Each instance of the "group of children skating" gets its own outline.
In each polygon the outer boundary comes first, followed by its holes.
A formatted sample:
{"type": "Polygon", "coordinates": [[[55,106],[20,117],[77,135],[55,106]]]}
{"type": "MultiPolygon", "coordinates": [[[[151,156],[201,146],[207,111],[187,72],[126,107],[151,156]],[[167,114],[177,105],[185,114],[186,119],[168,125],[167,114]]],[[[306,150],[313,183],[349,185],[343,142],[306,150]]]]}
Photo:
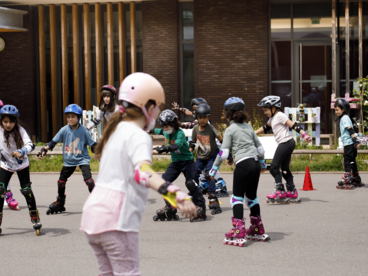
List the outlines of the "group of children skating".
{"type": "MultiPolygon", "coordinates": [[[[100,271],[104,275],[140,275],[138,241],[139,226],[147,203],[148,188],[152,188],[162,195],[166,205],[157,211],[154,220],[178,220],[177,209],[192,221],[206,218],[206,201],[203,195],[203,181],[207,182],[208,204],[214,215],[222,212],[217,195],[226,189],[225,184],[216,192],[216,183],[222,180],[218,171],[222,162],[226,160],[229,165],[235,164],[231,202],[233,210],[232,229],[226,234],[223,243],[243,246],[247,239],[266,241],[270,238],[265,232],[261,218],[257,191],[260,175],[266,168],[263,146],[256,135],[273,130],[278,147],[269,171],[275,179],[275,192],[267,196],[267,202],[300,202],[289,166],[295,143],[290,134],[289,128],[299,133],[308,144],[311,139],[298,124],[289,120],[281,110],[281,102],[279,96],[267,96],[258,105],[269,119],[266,125],[255,131],[249,124],[244,101],[236,97],[229,98],[224,104],[225,113],[230,125],[224,133],[224,137],[210,124],[211,108],[203,98],[197,98],[192,100],[192,112],[175,104],[173,109],[194,117],[195,122],[183,125],[171,109],[161,110],[166,101],[164,91],[160,83],[153,77],[144,73],[135,73],[125,78],[117,94],[115,88],[109,85],[102,87],[100,105],[101,115],[85,127],[79,123],[83,110],[76,104],[69,105],[64,112],[68,123],[57,134],[37,155],[40,160],[62,140],[64,165],[57,183],[58,193],[56,201],[50,204],[47,214],[65,211],[65,184],[77,167],[81,168],[84,180],[91,194],[84,205],[81,226],[97,258],[100,271]],[[172,162],[161,178],[152,168],[152,141],[147,132],[164,135],[168,143],[153,149],[155,153],[170,153],[172,162]],[[87,147],[91,147],[96,159],[100,160],[99,174],[95,184],[89,167],[90,158],[87,147]],[[108,122],[98,145],[92,138],[88,130],[99,125],[104,117],[108,122]],[[173,183],[182,172],[185,177],[185,184],[189,193],[183,192],[173,183]],[[243,213],[244,201],[250,209],[250,227],[246,228],[243,213]],[[188,144],[182,128],[193,128],[191,140],[188,144]],[[197,147],[197,158],[194,162],[193,152],[197,147]],[[161,127],[155,129],[156,119],[161,127]],[[286,182],[286,191],[282,182],[283,177],[286,182]]],[[[34,229],[39,233],[41,225],[34,195],[31,187],[28,155],[35,147],[19,121],[19,113],[15,106],[5,105],[0,110],[0,143],[1,157],[0,180],[0,227],[3,216],[2,210],[5,197],[10,207],[13,201],[8,184],[13,173],[17,171],[22,193],[26,199],[34,229]]],[[[355,161],[356,151],[359,143],[354,135],[347,105],[340,99],[335,106],[335,112],[341,119],[341,130],[344,144],[345,174],[338,188],[350,188],[354,183],[361,182],[355,161]]]]}

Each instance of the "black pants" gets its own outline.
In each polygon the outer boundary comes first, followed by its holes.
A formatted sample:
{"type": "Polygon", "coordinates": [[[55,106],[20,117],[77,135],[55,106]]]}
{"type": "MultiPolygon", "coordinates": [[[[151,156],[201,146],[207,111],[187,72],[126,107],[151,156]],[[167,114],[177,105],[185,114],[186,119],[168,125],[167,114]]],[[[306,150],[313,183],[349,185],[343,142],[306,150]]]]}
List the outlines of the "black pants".
{"type": "MultiPolygon", "coordinates": [[[[30,188],[32,183],[30,181],[30,176],[29,167],[27,167],[19,171],[17,171],[18,178],[20,183],[21,191],[24,196],[26,200],[29,211],[35,210],[37,209],[36,202],[34,195],[31,189],[30,188]],[[29,187],[28,189],[26,188],[29,187]],[[23,191],[21,190],[24,189],[23,191]]],[[[13,172],[8,171],[1,168],[0,169],[0,183],[2,183],[5,187],[5,191],[7,187],[6,185],[10,182],[10,180],[13,174],[13,172]]],[[[2,213],[5,198],[0,198],[0,213],[2,213]]]]}
{"type": "Polygon", "coordinates": [[[358,170],[356,162],[357,152],[357,148],[355,148],[353,144],[352,145],[344,146],[344,155],[343,153],[345,172],[350,172],[352,171],[354,175],[358,172],[358,170]]]}
{"type": "Polygon", "coordinates": [[[285,179],[287,184],[294,184],[293,177],[293,176],[290,170],[290,163],[292,154],[295,148],[295,143],[294,139],[290,139],[289,141],[279,144],[277,148],[273,159],[271,164],[270,171],[270,172],[275,179],[276,184],[277,183],[282,183],[282,177],[285,179]],[[280,168],[281,165],[282,174],[281,175],[280,168]]]}
{"type": "MultiPolygon", "coordinates": [[[[237,164],[234,171],[233,182],[233,195],[237,197],[245,197],[251,200],[257,199],[257,192],[260,175],[261,171],[261,167],[260,163],[253,158],[249,158],[242,161],[237,164]]],[[[236,204],[233,208],[233,214],[234,218],[241,219],[243,218],[243,204],[236,204]]],[[[260,209],[259,204],[255,204],[254,206],[250,208],[251,214],[253,216],[260,216],[260,209]]]]}
{"type": "MultiPolygon", "coordinates": [[[[190,161],[180,161],[172,162],[162,176],[162,178],[166,181],[172,182],[174,181],[179,177],[180,173],[183,173],[186,179],[186,181],[194,181],[195,175],[195,164],[193,160],[188,160],[190,161]]],[[[201,191],[199,187],[195,187],[197,188],[192,192],[190,192],[191,197],[192,195],[193,203],[197,206],[201,206],[205,204],[205,200],[201,191]]]]}
{"type": "MultiPolygon", "coordinates": [[[[69,167],[63,166],[63,167],[60,174],[59,181],[65,182],[64,183],[64,185],[60,185],[58,182],[58,194],[61,198],[65,198],[65,185],[68,179],[74,172],[76,168],[76,166],[69,167]]],[[[81,165],[79,166],[82,172],[83,177],[85,182],[91,179],[92,177],[90,166],[91,165],[81,165]]]]}

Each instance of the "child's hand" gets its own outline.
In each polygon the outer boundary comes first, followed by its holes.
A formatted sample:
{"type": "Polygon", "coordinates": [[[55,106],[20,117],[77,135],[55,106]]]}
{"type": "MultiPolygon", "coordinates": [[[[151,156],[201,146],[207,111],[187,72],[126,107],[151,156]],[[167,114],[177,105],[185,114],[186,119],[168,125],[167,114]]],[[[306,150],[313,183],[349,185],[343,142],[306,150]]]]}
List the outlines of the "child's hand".
{"type": "Polygon", "coordinates": [[[12,153],[13,157],[17,157],[18,158],[22,157],[22,154],[20,152],[16,151],[15,151],[13,152],[12,153]]]}
{"type": "Polygon", "coordinates": [[[264,173],[267,169],[266,167],[265,169],[261,169],[261,173],[264,173]]]}
{"type": "Polygon", "coordinates": [[[153,152],[153,154],[158,154],[158,153],[155,149],[151,152],[153,152]]]}
{"type": "Polygon", "coordinates": [[[173,107],[172,110],[177,110],[181,107],[175,102],[172,103],[173,107]]]}
{"type": "Polygon", "coordinates": [[[182,216],[185,216],[185,218],[195,216],[197,216],[197,214],[195,206],[191,200],[185,200],[181,202],[178,202],[177,205],[178,208],[181,212],[182,216]]]}

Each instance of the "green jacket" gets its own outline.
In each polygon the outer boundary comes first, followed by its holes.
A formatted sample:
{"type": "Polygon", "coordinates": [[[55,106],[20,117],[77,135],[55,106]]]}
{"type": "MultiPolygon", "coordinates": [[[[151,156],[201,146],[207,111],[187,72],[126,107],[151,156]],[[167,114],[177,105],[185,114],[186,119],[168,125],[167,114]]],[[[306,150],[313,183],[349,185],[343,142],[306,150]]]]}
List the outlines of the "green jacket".
{"type": "Polygon", "coordinates": [[[173,133],[171,134],[166,134],[162,129],[158,128],[156,128],[155,130],[154,128],[154,133],[160,135],[164,135],[168,144],[177,144],[181,153],[177,154],[173,152],[171,152],[171,156],[172,162],[193,160],[193,154],[190,152],[188,144],[184,133],[183,130],[179,129],[173,133]]]}

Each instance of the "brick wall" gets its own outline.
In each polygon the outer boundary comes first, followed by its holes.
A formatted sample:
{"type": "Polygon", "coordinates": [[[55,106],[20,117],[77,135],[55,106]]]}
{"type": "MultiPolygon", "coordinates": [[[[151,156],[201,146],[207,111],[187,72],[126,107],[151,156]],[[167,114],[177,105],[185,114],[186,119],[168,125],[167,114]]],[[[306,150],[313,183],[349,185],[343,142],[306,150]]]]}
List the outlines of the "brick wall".
{"type": "Polygon", "coordinates": [[[268,95],[269,83],[269,23],[268,19],[269,9],[268,0],[245,0],[241,1],[235,0],[194,0],[194,25],[195,53],[195,90],[196,96],[205,98],[211,106],[212,112],[212,121],[219,122],[223,108],[224,101],[231,96],[241,97],[245,101],[247,114],[252,115],[254,109],[264,118],[263,112],[256,105],[262,97],[268,95]]]}
{"type": "Polygon", "coordinates": [[[179,55],[179,2],[172,0],[157,0],[153,2],[141,2],[142,16],[143,52],[143,71],[152,75],[160,81],[166,93],[166,103],[165,108],[171,108],[171,102],[179,102],[180,96],[180,79],[179,68],[180,64],[179,55]]]}
{"type": "Polygon", "coordinates": [[[36,135],[37,133],[37,82],[36,47],[36,27],[34,24],[34,17],[37,11],[30,6],[15,6],[14,9],[29,11],[23,17],[24,22],[23,26],[29,30],[26,32],[11,32],[0,33],[0,37],[4,39],[6,46],[4,50],[0,54],[0,99],[6,104],[11,104],[16,106],[20,113],[20,119],[24,124],[29,132],[29,135],[36,135]]]}

